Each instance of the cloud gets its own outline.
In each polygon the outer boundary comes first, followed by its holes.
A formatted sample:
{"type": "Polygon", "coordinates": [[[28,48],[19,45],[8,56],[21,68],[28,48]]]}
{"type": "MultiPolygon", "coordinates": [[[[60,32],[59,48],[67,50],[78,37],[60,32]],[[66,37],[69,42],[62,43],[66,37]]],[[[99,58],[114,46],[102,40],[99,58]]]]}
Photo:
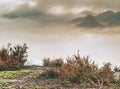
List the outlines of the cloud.
{"type": "Polygon", "coordinates": [[[74,10],[76,8],[86,8],[91,10],[99,13],[99,12],[109,9],[111,9],[115,11],[118,11],[120,7],[119,2],[120,4],[120,1],[118,0],[110,0],[112,1],[106,0],[83,0],[85,1],[81,0],[28,0],[25,2],[25,0],[22,0],[23,3],[17,6],[12,10],[9,10],[9,7],[8,9],[7,7],[8,10],[5,11],[4,12],[2,16],[2,17],[12,19],[16,19],[20,18],[25,20],[26,19],[30,19],[35,20],[39,22],[51,23],[52,22],[56,23],[60,22],[64,22],[72,19],[75,18],[81,14],[77,13],[77,15],[74,14],[70,12],[70,10],[74,10]],[[52,14],[50,12],[51,8],[55,7],[59,7],[57,6],[61,7],[65,8],[64,9],[65,14],[58,15],[52,14]]]}
{"type": "MultiPolygon", "coordinates": [[[[31,8],[37,9],[37,10],[45,13],[46,11],[55,6],[62,6],[67,10],[73,9],[76,8],[83,7],[92,8],[92,10],[97,11],[102,11],[108,9],[116,10],[120,10],[119,7],[120,9],[120,4],[119,6],[120,0],[110,0],[112,1],[108,0],[20,0],[17,1],[15,0],[16,4],[14,4],[14,5],[10,3],[10,5],[5,4],[7,5],[6,7],[13,5],[11,6],[13,6],[24,4],[26,3],[34,7],[31,8]],[[19,1],[19,4],[18,2],[19,1]]],[[[3,7],[3,3],[0,3],[0,7],[3,7]]],[[[23,7],[25,6],[23,5],[22,5],[23,7]]],[[[9,9],[8,7],[7,9],[9,9]]]]}
{"type": "Polygon", "coordinates": [[[19,6],[15,9],[11,11],[7,12],[2,15],[2,18],[5,18],[13,20],[14,19],[23,20],[24,21],[29,19],[29,20],[33,21],[33,20],[39,23],[46,24],[61,23],[65,22],[69,20],[69,16],[67,15],[63,16],[59,16],[48,13],[42,10],[35,6],[36,7],[32,7],[27,3],[24,4],[19,6]]]}
{"type": "Polygon", "coordinates": [[[87,7],[91,8],[91,6],[94,10],[98,11],[96,10],[112,9],[115,10],[119,10],[120,6],[119,4],[120,2],[119,0],[110,0],[112,1],[108,0],[56,0],[58,1],[54,0],[37,0],[38,5],[38,9],[40,7],[43,9],[47,9],[52,6],[59,5],[63,6],[67,8],[82,7],[87,7]]]}
{"type": "Polygon", "coordinates": [[[29,7],[29,5],[28,4],[24,4],[22,5],[13,11],[7,13],[3,15],[3,17],[10,18],[29,18],[41,16],[44,16],[44,14],[38,11],[33,8],[29,7]]]}

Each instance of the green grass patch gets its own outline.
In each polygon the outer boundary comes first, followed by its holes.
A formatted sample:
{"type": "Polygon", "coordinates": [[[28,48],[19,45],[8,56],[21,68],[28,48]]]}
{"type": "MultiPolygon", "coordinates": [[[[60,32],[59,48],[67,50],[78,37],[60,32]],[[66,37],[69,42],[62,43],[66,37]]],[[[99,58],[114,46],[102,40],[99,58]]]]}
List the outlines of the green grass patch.
{"type": "Polygon", "coordinates": [[[68,84],[67,80],[61,80],[60,83],[62,86],[66,86],[68,84]]]}
{"type": "Polygon", "coordinates": [[[0,71],[0,77],[3,78],[8,79],[12,79],[16,78],[21,77],[28,74],[32,72],[33,71],[27,70],[21,70],[17,71],[0,71]]]}
{"type": "Polygon", "coordinates": [[[118,89],[120,89],[120,87],[115,88],[118,89]]]}
{"type": "Polygon", "coordinates": [[[0,86],[4,86],[5,84],[5,82],[4,81],[0,81],[0,86]]]}

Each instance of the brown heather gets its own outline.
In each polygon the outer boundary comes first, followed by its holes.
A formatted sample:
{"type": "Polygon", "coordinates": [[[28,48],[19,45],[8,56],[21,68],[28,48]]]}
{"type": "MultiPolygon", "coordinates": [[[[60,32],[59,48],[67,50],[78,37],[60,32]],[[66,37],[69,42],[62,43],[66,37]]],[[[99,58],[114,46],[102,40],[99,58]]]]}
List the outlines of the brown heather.
{"type": "Polygon", "coordinates": [[[23,46],[19,45],[12,47],[11,48],[11,44],[7,44],[9,45],[6,47],[1,48],[0,53],[0,70],[14,70],[22,68],[27,60],[27,48],[26,44],[23,44],[23,46]]]}
{"type": "MultiPolygon", "coordinates": [[[[104,85],[105,86],[117,86],[115,83],[115,85],[113,84],[114,78],[114,73],[111,68],[111,64],[109,63],[105,63],[103,67],[99,68],[98,67],[94,62],[94,61],[91,60],[90,61],[88,56],[86,57],[80,57],[79,52],[78,54],[73,56],[74,57],[69,57],[67,58],[65,63],[62,64],[62,66],[56,67],[49,69],[44,72],[44,75],[47,75],[47,78],[51,77],[53,78],[57,78],[59,80],[65,80],[72,83],[77,83],[81,85],[82,86],[91,86],[95,87],[96,86],[100,88],[98,89],[102,89],[104,85]],[[52,75],[48,75],[50,74],[49,72],[53,73],[52,74],[52,75]],[[55,76],[52,76],[53,74],[55,76]]],[[[49,62],[51,63],[50,59],[49,62]]],[[[43,62],[45,62],[44,60],[43,62]]]]}

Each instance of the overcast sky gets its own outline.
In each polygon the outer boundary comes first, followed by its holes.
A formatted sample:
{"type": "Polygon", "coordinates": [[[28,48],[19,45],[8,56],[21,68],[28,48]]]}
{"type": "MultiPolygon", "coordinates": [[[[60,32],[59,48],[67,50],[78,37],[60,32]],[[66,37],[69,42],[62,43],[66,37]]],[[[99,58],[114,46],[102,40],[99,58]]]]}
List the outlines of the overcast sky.
{"type": "Polygon", "coordinates": [[[73,19],[74,18],[79,17],[81,13],[85,10],[91,11],[91,12],[95,13],[99,13],[107,10],[120,11],[120,0],[0,0],[0,46],[5,45],[10,42],[11,43],[27,43],[29,47],[29,58],[31,59],[33,63],[39,64],[42,57],[65,57],[73,55],[78,50],[80,50],[80,52],[83,56],[86,55],[90,55],[92,59],[99,63],[111,61],[115,65],[120,65],[120,55],[119,57],[120,49],[120,40],[119,42],[120,36],[119,37],[120,31],[119,32],[120,27],[106,28],[87,29],[75,28],[74,27],[70,25],[65,23],[73,19]]]}
{"type": "Polygon", "coordinates": [[[85,10],[88,10],[96,13],[106,11],[104,10],[108,10],[119,11],[120,5],[119,6],[120,1],[118,0],[0,0],[0,14],[6,14],[10,15],[11,18],[13,14],[14,13],[16,13],[17,16],[15,17],[14,15],[13,17],[17,18],[20,17],[29,18],[40,17],[40,15],[43,19],[45,17],[47,19],[53,18],[52,16],[56,17],[57,18],[59,17],[61,19],[60,17],[65,17],[65,18],[73,15],[76,16],[74,15],[79,15],[79,13],[85,10]]]}
{"type": "Polygon", "coordinates": [[[85,0],[0,0],[0,12],[1,18],[14,19],[31,20],[35,20],[39,22],[46,23],[56,23],[64,22],[68,21],[72,19],[80,16],[81,12],[86,11],[84,10],[90,11],[94,13],[99,13],[108,10],[119,11],[120,5],[119,6],[120,1],[118,0],[85,0]]]}
{"type": "Polygon", "coordinates": [[[120,6],[119,4],[120,2],[119,0],[0,0],[0,4],[1,10],[6,10],[4,9],[8,10],[6,9],[10,10],[11,9],[16,9],[17,7],[21,5],[22,6],[23,4],[23,9],[24,7],[23,3],[24,5],[25,3],[29,4],[30,8],[28,9],[35,8],[40,11],[45,11],[43,12],[49,11],[52,7],[59,6],[63,7],[64,9],[68,10],[72,9],[85,7],[87,9],[92,9],[97,11],[98,10],[104,10],[108,9],[119,10],[120,6]]]}

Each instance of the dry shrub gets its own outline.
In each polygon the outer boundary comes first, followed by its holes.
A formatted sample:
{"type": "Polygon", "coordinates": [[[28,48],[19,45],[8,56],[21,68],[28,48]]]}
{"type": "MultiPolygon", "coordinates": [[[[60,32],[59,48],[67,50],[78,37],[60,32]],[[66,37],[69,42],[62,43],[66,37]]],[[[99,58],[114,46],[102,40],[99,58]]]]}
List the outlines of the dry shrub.
{"type": "Polygon", "coordinates": [[[44,70],[44,72],[43,73],[38,75],[37,78],[47,79],[50,78],[57,78],[59,75],[58,69],[56,68],[53,68],[49,69],[44,70]]]}
{"type": "Polygon", "coordinates": [[[44,58],[43,61],[43,66],[48,66],[46,67],[50,66],[51,62],[50,64],[50,58],[44,58]]]}
{"type": "Polygon", "coordinates": [[[114,78],[114,73],[111,68],[111,63],[105,63],[103,67],[99,70],[99,76],[98,74],[99,81],[105,85],[109,85],[110,83],[114,78]]]}
{"type": "Polygon", "coordinates": [[[7,44],[9,45],[6,47],[1,48],[0,53],[0,70],[14,70],[22,68],[27,60],[27,48],[28,48],[26,44],[23,44],[23,46],[19,45],[11,47],[11,44],[7,44]]]}
{"type": "Polygon", "coordinates": [[[98,67],[93,63],[95,62],[90,61],[88,56],[86,57],[81,58],[79,55],[75,55],[74,57],[70,58],[68,58],[66,63],[60,68],[59,69],[61,74],[60,74],[59,78],[68,80],[72,82],[82,83],[80,82],[83,81],[89,83],[93,85],[94,83],[94,85],[96,84],[92,79],[92,77],[98,73],[98,67]]]}
{"type": "MultiPolygon", "coordinates": [[[[80,57],[79,52],[78,54],[73,56],[74,57],[68,57],[66,63],[65,63],[61,65],[63,66],[52,69],[48,70],[51,72],[52,71],[58,75],[59,76],[55,77],[61,80],[66,80],[71,82],[78,83],[81,85],[94,86],[98,86],[102,87],[104,85],[109,85],[110,83],[113,79],[113,71],[111,69],[111,64],[109,63],[104,64],[104,66],[100,68],[98,68],[98,67],[94,62],[94,61],[89,60],[89,59],[88,55],[87,57],[80,57]]],[[[47,72],[46,72],[47,74],[49,73],[47,72]]]]}
{"type": "Polygon", "coordinates": [[[114,69],[115,72],[120,72],[120,66],[118,67],[117,65],[114,69]]]}
{"type": "Polygon", "coordinates": [[[61,67],[63,64],[64,63],[62,58],[54,59],[50,60],[50,58],[44,58],[43,63],[44,66],[49,67],[61,67]]]}
{"type": "Polygon", "coordinates": [[[95,63],[88,59],[90,58],[88,56],[86,57],[81,58],[79,54],[77,55],[73,56],[75,57],[69,58],[67,59],[67,63],[65,63],[60,69],[59,67],[60,73],[59,79],[60,77],[60,79],[64,79],[68,80],[72,82],[81,83],[89,83],[89,85],[94,86],[102,86],[104,84],[109,85],[109,83],[113,80],[114,76],[113,78],[113,72],[111,68],[111,64],[109,63],[104,64],[104,66],[100,68],[98,68],[98,67],[95,63]]]}

